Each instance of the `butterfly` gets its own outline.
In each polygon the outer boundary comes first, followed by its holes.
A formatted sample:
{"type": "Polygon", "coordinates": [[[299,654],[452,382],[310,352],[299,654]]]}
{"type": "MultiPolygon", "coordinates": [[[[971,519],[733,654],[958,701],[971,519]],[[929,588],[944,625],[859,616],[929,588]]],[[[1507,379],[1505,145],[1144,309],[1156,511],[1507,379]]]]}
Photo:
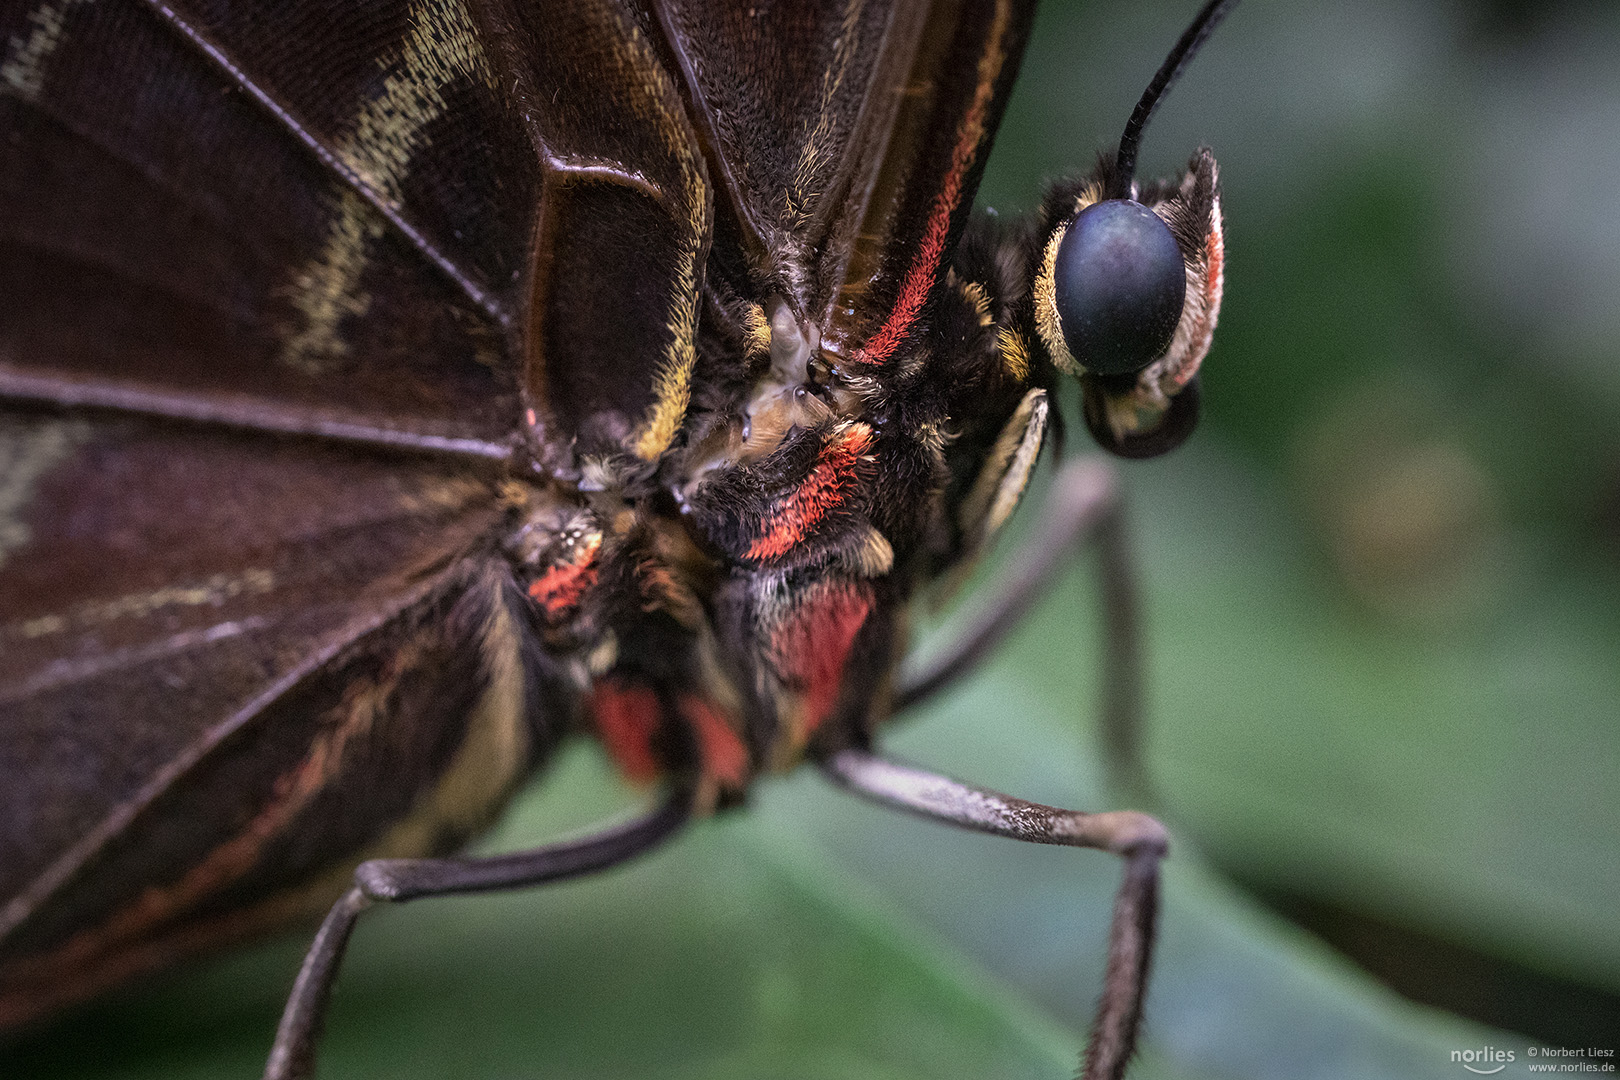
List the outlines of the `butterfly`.
{"type": "Polygon", "coordinates": [[[1153,107],[1230,4],[1205,4],[1148,89],[1119,146],[1089,174],[1054,184],[1029,222],[972,215],[973,196],[1030,27],[1031,3],[735,4],[644,0],[240,4],[32,0],[0,10],[0,293],[0,864],[0,1025],[16,1025],[184,956],[329,910],[289,1002],[266,1075],[308,1076],[324,1004],[353,921],[374,902],[535,884],[615,865],[743,799],[758,778],[810,761],[855,793],[956,824],[1038,842],[1100,847],[1127,860],[1086,1076],[1122,1075],[1141,1012],[1165,831],[1145,814],[1068,812],[999,795],[888,759],[875,748],[881,724],[963,673],[1000,637],[1078,539],[1115,542],[1111,475],[1092,462],[1065,465],[1017,571],[934,667],[901,676],[910,601],[974,563],[1016,508],[1050,428],[1058,378],[1080,378],[1084,422],[1105,448],[1128,457],[1163,453],[1190,433],[1224,279],[1218,168],[1205,149],[1173,180],[1140,184],[1134,154],[1153,107]],[[489,824],[523,782],[571,737],[596,738],[626,777],[660,791],[649,811],[581,840],[490,859],[448,857],[489,824]]]}

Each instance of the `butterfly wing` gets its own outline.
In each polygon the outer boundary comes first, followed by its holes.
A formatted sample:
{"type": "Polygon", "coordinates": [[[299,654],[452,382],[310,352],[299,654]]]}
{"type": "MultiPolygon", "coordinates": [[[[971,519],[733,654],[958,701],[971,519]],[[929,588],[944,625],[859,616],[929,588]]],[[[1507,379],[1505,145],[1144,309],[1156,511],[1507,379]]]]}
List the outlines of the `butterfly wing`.
{"type": "Polygon", "coordinates": [[[235,4],[30,0],[0,7],[0,507],[0,770],[5,776],[0,891],[0,1023],[19,1020],[211,941],[246,933],[321,902],[360,852],[439,849],[474,829],[571,709],[565,694],[550,701],[494,541],[502,516],[490,467],[522,445],[561,471],[596,451],[653,460],[674,438],[689,398],[704,274],[753,296],[781,286],[858,342],[929,289],[962,220],[1028,24],[1028,5],[861,5],[773,10],[764,31],[727,5],[652,7],[609,1],[235,4]],[[472,798],[456,786],[468,768],[483,777],[472,798]]]}
{"type": "Polygon", "coordinates": [[[984,4],[847,2],[821,5],[744,5],[715,0],[683,0],[655,4],[720,196],[712,274],[724,278],[736,294],[760,301],[775,291],[793,299],[801,314],[824,325],[829,343],[851,353],[880,330],[895,307],[909,303],[908,330],[964,222],[1029,29],[1034,4],[1007,0],[984,4]]]}
{"type": "Polygon", "coordinates": [[[503,519],[494,470],[524,425],[522,349],[540,168],[520,114],[497,89],[482,36],[459,5],[44,3],[0,5],[0,412],[0,1007],[0,1023],[16,1022],[174,956],[303,913],[342,886],[343,867],[368,851],[439,851],[470,834],[525,772],[569,707],[535,700],[537,652],[514,615],[510,578],[491,538],[503,519]]]}
{"type": "Polygon", "coordinates": [[[374,850],[406,854],[442,850],[466,839],[525,774],[541,740],[528,719],[560,716],[533,699],[523,668],[528,653],[504,570],[483,541],[499,513],[486,480],[440,464],[303,440],[120,417],[0,413],[0,457],[11,485],[0,574],[0,822],[0,1023],[14,1022],[218,939],[244,935],[326,903],[356,856],[374,850]]]}
{"type": "Polygon", "coordinates": [[[439,22],[414,20],[411,6],[288,4],[257,11],[234,5],[46,2],[0,10],[0,125],[8,136],[0,155],[0,288],[9,299],[0,316],[0,394],[287,430],[436,445],[448,439],[500,445],[517,425],[519,373],[505,356],[516,272],[522,272],[534,166],[520,129],[504,107],[477,52],[426,44],[464,32],[445,6],[424,6],[439,22]]]}

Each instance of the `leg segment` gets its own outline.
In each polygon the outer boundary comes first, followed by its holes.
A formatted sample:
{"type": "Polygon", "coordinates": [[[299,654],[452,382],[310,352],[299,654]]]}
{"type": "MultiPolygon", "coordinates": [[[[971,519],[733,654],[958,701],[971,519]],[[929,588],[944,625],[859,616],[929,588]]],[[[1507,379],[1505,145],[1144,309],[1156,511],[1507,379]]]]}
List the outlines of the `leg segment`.
{"type": "Polygon", "coordinates": [[[864,750],[850,749],[835,753],[819,764],[834,782],[869,799],[931,819],[1028,842],[1094,848],[1123,856],[1127,863],[1113,913],[1104,989],[1083,1063],[1082,1080],[1121,1080],[1134,1049],[1155,936],[1159,863],[1169,847],[1166,831],[1156,819],[1133,810],[1089,814],[1026,802],[885,759],[864,750]]]}
{"type": "Polygon", "coordinates": [[[362,863],[355,872],[355,885],[332,907],[307,954],[285,1008],[264,1072],[265,1080],[303,1080],[313,1075],[315,1048],[332,985],[348,941],[360,913],[378,901],[401,902],[421,897],[522,888],[605,869],[655,848],[691,818],[692,793],[677,789],[655,808],[631,820],[582,839],[566,841],[524,852],[483,858],[383,859],[362,863]]]}
{"type": "Polygon", "coordinates": [[[1088,539],[1097,543],[1104,632],[1100,722],[1103,750],[1115,781],[1137,798],[1146,793],[1145,776],[1140,762],[1141,700],[1138,599],[1113,468],[1098,459],[1085,459],[1064,464],[1056,477],[1034,531],[1012,555],[999,578],[983,590],[987,599],[966,617],[950,643],[928,663],[901,672],[893,709],[897,712],[921,702],[962,677],[1002,641],[1065,566],[1075,546],[1088,539]]]}

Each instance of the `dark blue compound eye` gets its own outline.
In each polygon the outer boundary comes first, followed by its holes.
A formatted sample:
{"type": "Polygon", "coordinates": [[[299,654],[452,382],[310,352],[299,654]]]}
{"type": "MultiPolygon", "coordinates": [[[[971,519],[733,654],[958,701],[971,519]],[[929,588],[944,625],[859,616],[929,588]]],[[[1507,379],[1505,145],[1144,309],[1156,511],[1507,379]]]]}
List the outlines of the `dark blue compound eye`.
{"type": "Polygon", "coordinates": [[[1117,199],[1095,203],[1076,215],[1059,246],[1055,264],[1055,305],[1063,338],[1074,358],[1088,371],[1103,375],[1135,374],[1166,353],[1182,314],[1186,290],[1184,261],[1173,235],[1161,218],[1139,202],[1117,199]]]}

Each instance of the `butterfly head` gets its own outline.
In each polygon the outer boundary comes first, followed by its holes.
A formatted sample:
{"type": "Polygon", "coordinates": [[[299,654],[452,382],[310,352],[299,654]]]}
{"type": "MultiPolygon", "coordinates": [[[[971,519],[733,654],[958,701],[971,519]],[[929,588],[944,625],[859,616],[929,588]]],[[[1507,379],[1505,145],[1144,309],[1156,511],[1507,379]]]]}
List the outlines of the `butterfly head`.
{"type": "Polygon", "coordinates": [[[1198,415],[1197,370],[1208,349],[1220,304],[1224,255],[1217,165],[1208,149],[1198,150],[1181,177],[1141,187],[1133,174],[1143,131],[1171,85],[1231,7],[1233,0],[1208,0],[1165,59],[1128,120],[1116,154],[1104,157],[1090,178],[1054,187],[1046,202],[1042,235],[1032,276],[1036,333],[1054,366],[1081,379],[1085,424],[1103,447],[1124,457],[1152,457],[1176,447],[1193,431],[1198,415]]]}
{"type": "Polygon", "coordinates": [[[1085,424],[1102,447],[1127,458],[1153,457],[1180,445],[1193,430],[1198,416],[1197,372],[1211,342],[1221,300],[1224,253],[1217,164],[1208,149],[1197,152],[1181,177],[1140,187],[1131,182],[1130,197],[1105,198],[1117,166],[1106,160],[1091,178],[1055,187],[1047,199],[1042,243],[1037,248],[1032,292],[1036,335],[1054,366],[1081,380],[1085,424]]]}

